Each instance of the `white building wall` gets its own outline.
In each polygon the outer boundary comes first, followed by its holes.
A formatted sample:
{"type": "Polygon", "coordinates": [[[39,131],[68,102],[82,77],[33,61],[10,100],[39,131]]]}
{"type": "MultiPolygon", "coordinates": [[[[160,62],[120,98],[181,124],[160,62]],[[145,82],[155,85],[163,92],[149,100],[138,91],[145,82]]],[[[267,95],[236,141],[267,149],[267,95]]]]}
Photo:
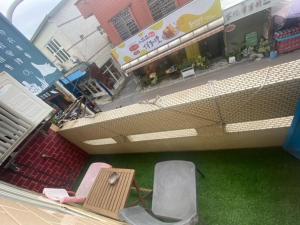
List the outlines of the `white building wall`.
{"type": "Polygon", "coordinates": [[[90,63],[95,62],[100,67],[108,60],[111,58],[111,47],[106,34],[99,31],[100,24],[94,16],[84,19],[77,8],[74,4],[76,0],[67,0],[67,1],[61,8],[61,9],[48,19],[48,21],[33,42],[45,55],[48,58],[57,65],[58,64],[62,65],[67,70],[68,70],[77,65],[70,60],[62,64],[52,55],[46,47],[47,43],[54,37],[62,46],[74,59],[78,59],[82,62],[86,62],[90,63]]]}

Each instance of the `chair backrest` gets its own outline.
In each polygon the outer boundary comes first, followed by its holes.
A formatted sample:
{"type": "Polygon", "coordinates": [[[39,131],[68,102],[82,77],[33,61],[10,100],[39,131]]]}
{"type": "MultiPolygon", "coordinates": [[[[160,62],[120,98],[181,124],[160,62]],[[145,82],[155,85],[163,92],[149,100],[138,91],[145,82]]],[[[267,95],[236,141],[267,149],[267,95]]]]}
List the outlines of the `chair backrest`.
{"type": "Polygon", "coordinates": [[[95,163],[92,163],[89,167],[78,188],[76,192],[76,197],[87,197],[87,196],[93,185],[99,173],[102,168],[111,168],[112,166],[108,164],[99,162],[95,163]]]}
{"type": "Polygon", "coordinates": [[[156,215],[162,217],[178,219],[180,220],[192,217],[197,215],[197,204],[196,181],[196,171],[195,166],[192,162],[184,161],[175,161],[168,161],[157,163],[155,167],[154,178],[153,196],[152,205],[152,212],[156,215]]]}

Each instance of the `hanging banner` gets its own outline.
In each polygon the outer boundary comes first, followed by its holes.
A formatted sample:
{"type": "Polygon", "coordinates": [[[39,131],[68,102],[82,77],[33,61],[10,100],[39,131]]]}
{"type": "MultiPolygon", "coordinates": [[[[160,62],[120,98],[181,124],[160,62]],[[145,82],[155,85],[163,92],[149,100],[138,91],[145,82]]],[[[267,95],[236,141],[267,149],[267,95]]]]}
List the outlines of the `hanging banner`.
{"type": "Polygon", "coordinates": [[[42,91],[49,87],[60,78],[64,76],[31,42],[27,40],[25,36],[18,31],[1,13],[0,15],[0,72],[5,71],[12,76],[27,88],[31,92],[36,95],[40,94],[42,91]]]}
{"type": "Polygon", "coordinates": [[[229,24],[243,18],[258,12],[272,7],[278,0],[246,0],[236,5],[225,10],[224,11],[224,21],[225,25],[229,24]]]}
{"type": "Polygon", "coordinates": [[[128,63],[137,58],[142,56],[179,37],[213,21],[223,16],[222,15],[220,0],[195,0],[179,9],[142,31],[128,39],[112,50],[112,54],[115,59],[121,65],[128,63]]]}

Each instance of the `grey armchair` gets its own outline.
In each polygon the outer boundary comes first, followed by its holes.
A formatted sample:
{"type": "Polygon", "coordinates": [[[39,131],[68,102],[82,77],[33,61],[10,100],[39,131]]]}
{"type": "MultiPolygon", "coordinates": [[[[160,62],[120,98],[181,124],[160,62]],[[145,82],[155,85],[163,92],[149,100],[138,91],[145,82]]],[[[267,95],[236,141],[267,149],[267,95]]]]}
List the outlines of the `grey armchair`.
{"type": "Polygon", "coordinates": [[[131,225],[194,225],[198,223],[197,206],[196,179],[196,171],[195,166],[192,162],[175,160],[173,161],[167,161],[158,163],[155,165],[154,180],[152,206],[152,212],[148,213],[145,209],[140,206],[137,206],[124,209],[120,212],[120,217],[131,225]],[[165,222],[170,220],[173,222],[165,222]]]}

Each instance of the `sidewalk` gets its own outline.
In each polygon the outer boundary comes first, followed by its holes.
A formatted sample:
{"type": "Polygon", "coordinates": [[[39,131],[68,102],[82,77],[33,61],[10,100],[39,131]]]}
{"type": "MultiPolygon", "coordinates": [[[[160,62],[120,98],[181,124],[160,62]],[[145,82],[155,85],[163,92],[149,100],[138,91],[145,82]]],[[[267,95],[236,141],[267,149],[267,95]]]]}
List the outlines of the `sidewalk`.
{"type": "Polygon", "coordinates": [[[110,103],[106,104],[101,107],[102,111],[106,111],[125,106],[137,103],[145,100],[154,98],[157,96],[162,96],[166,95],[198,86],[206,83],[211,80],[220,80],[246,73],[257,70],[262,69],[266,67],[280,64],[296,60],[300,58],[300,50],[280,56],[272,61],[269,58],[265,58],[259,61],[248,61],[239,63],[232,65],[222,67],[217,70],[204,72],[196,75],[196,76],[184,79],[177,79],[172,82],[157,86],[150,89],[143,90],[134,92],[130,94],[126,91],[128,95],[120,95],[110,103]]]}

